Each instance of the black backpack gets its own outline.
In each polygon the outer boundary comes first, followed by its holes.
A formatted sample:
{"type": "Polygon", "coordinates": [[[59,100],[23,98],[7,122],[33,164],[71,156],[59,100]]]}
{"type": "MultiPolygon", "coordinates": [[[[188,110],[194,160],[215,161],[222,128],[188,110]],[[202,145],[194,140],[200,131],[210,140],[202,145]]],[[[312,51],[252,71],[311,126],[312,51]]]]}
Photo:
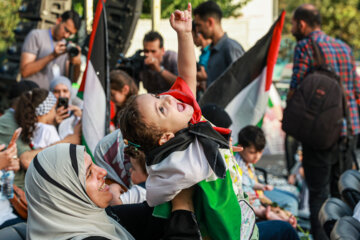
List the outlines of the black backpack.
{"type": "MultiPolygon", "coordinates": [[[[285,132],[306,145],[310,145],[315,149],[327,149],[336,143],[340,136],[343,119],[349,120],[348,113],[347,102],[345,97],[345,93],[341,84],[339,76],[326,64],[324,58],[316,44],[311,40],[314,52],[314,60],[317,65],[312,71],[308,73],[295,91],[291,98],[287,100],[287,105],[283,112],[282,128],[285,132]]],[[[351,125],[347,123],[349,131],[351,125]]]]}

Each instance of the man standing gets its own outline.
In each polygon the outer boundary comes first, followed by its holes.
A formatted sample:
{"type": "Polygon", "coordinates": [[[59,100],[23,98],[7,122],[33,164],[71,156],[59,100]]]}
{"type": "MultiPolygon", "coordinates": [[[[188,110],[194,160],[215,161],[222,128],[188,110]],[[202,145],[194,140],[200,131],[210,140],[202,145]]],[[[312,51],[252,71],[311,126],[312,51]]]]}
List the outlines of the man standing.
{"type": "Polygon", "coordinates": [[[178,74],[177,67],[177,54],[172,51],[165,51],[164,49],[162,36],[157,32],[151,31],[144,36],[143,44],[144,50],[145,59],[144,61],[145,67],[139,74],[139,80],[143,82],[145,89],[150,93],[160,93],[169,90],[172,85],[175,81],[178,74]]]}
{"type": "Polygon", "coordinates": [[[79,75],[81,62],[80,55],[80,48],[78,48],[79,54],[69,59],[66,49],[66,43],[64,40],[77,32],[80,27],[81,21],[79,15],[74,11],[66,11],[58,18],[55,26],[49,29],[36,29],[31,31],[26,38],[22,48],[22,51],[20,63],[20,70],[22,78],[28,80],[32,81],[38,84],[40,88],[49,89],[50,81],[55,77],[61,75],[68,75],[69,69],[69,62],[74,65],[74,76],[76,80],[79,75]]]}
{"type": "Polygon", "coordinates": [[[195,24],[197,32],[201,33],[204,38],[212,40],[210,57],[208,62],[207,71],[207,88],[214,81],[237,59],[244,54],[244,50],[240,44],[234,40],[229,38],[223,30],[221,25],[222,11],[216,3],[212,1],[207,1],[197,6],[194,10],[195,24]]]}
{"type": "Polygon", "coordinates": [[[360,85],[359,78],[356,73],[355,62],[351,50],[348,45],[339,40],[330,37],[321,31],[321,17],[319,12],[312,4],[304,4],[297,8],[294,13],[292,19],[292,33],[296,38],[298,42],[295,48],[293,72],[288,98],[290,98],[297,87],[308,73],[314,68],[314,53],[311,41],[317,44],[326,62],[340,77],[342,85],[347,95],[347,97],[351,120],[351,131],[349,138],[341,137],[346,135],[346,123],[344,121],[343,130],[338,142],[333,146],[325,150],[314,149],[312,146],[302,143],[303,151],[303,164],[305,175],[305,179],[309,187],[310,195],[309,203],[310,209],[311,230],[315,239],[328,239],[322,229],[318,220],[318,213],[323,203],[330,195],[334,197],[340,197],[337,183],[340,176],[344,171],[351,168],[353,163],[351,154],[354,149],[356,141],[355,136],[360,132],[358,106],[357,101],[360,96],[360,85]],[[346,144],[348,148],[344,150],[341,149],[343,139],[349,139],[346,144]]]}

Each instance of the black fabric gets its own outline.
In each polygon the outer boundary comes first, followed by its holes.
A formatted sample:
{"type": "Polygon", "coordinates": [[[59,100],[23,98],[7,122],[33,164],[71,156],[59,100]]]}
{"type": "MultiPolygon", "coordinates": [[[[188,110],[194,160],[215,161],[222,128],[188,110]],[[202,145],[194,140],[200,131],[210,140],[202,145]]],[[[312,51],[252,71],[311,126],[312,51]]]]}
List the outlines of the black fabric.
{"type": "Polygon", "coordinates": [[[106,208],[106,211],[109,216],[113,218],[119,223],[137,240],[156,240],[161,239],[165,231],[167,220],[165,219],[159,218],[152,216],[153,208],[149,206],[146,202],[136,204],[132,204],[120,205],[106,208]]]}
{"type": "Polygon", "coordinates": [[[227,139],[215,130],[213,128],[210,123],[206,122],[200,122],[193,125],[192,124],[187,128],[180,131],[171,139],[164,144],[152,150],[146,154],[146,162],[148,166],[154,165],[160,163],[165,159],[172,153],[176,151],[182,151],[188,148],[190,144],[194,142],[196,137],[202,146],[203,146],[204,152],[210,166],[218,178],[225,178],[226,168],[225,163],[219,151],[219,148],[229,148],[228,141],[227,139]]]}
{"type": "Polygon", "coordinates": [[[166,228],[166,230],[163,239],[166,240],[197,240],[201,239],[201,235],[194,213],[191,212],[186,210],[178,210],[171,213],[171,216],[166,228]]]}
{"type": "Polygon", "coordinates": [[[82,240],[111,240],[109,239],[104,237],[98,236],[92,236],[90,237],[85,238],[82,240]]]}
{"type": "Polygon", "coordinates": [[[78,176],[78,167],[76,155],[76,145],[72,144],[70,144],[70,149],[69,147],[70,154],[72,165],[73,168],[77,176],[78,176]]]}
{"type": "Polygon", "coordinates": [[[154,208],[151,207],[145,202],[138,204],[132,204],[120,205],[106,208],[106,211],[109,216],[113,218],[119,223],[137,240],[160,240],[158,239],[167,240],[199,240],[201,237],[197,222],[195,216],[192,212],[184,210],[179,210],[172,212],[170,218],[166,219],[155,217],[152,214],[154,208]]]}
{"type": "Polygon", "coordinates": [[[80,200],[86,203],[85,201],[71,191],[60,184],[50,177],[42,167],[39,162],[37,156],[33,159],[34,165],[35,168],[43,178],[55,186],[70,194],[80,200]]]}

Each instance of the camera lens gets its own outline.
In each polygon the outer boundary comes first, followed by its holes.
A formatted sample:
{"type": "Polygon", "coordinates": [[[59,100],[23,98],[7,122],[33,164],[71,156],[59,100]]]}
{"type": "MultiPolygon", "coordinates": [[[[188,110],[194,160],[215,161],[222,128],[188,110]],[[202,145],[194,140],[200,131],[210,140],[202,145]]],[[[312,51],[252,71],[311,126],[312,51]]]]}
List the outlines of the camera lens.
{"type": "Polygon", "coordinates": [[[78,55],[79,53],[79,51],[75,44],[71,43],[68,43],[67,46],[67,52],[69,53],[70,57],[74,57],[78,55]]]}

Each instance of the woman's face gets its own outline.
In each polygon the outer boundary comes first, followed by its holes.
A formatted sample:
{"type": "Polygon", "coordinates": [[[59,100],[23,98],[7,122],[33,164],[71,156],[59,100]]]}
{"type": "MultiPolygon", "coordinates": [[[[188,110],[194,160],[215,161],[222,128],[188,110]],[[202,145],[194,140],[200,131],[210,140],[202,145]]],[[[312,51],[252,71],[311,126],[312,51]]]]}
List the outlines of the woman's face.
{"type": "Polygon", "coordinates": [[[107,175],[107,171],[104,169],[98,166],[93,163],[91,157],[85,151],[85,157],[86,179],[86,192],[89,197],[93,202],[95,204],[99,207],[102,208],[106,208],[110,203],[113,197],[112,193],[109,190],[109,186],[105,184],[105,176],[107,175]]]}
{"type": "Polygon", "coordinates": [[[63,97],[61,98],[66,98],[70,99],[71,95],[71,92],[70,91],[65,84],[61,84],[61,83],[57,85],[56,85],[53,91],[53,95],[54,94],[56,98],[63,97]]]}
{"type": "Polygon", "coordinates": [[[126,95],[122,89],[122,91],[111,89],[110,91],[111,95],[111,99],[115,104],[116,106],[120,107],[125,103],[126,99],[126,95]]]}

